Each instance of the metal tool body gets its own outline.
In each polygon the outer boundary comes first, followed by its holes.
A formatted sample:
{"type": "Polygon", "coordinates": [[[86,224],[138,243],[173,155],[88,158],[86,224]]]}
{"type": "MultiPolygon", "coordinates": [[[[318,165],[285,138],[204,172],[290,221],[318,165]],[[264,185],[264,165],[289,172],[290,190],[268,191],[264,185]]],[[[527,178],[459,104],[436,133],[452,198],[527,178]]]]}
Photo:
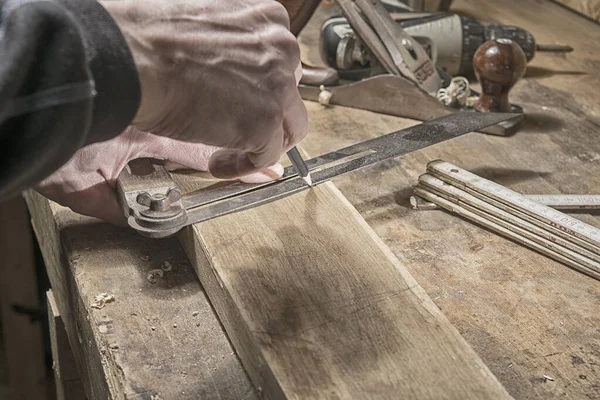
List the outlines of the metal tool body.
{"type": "MultiPolygon", "coordinates": [[[[405,12],[383,2],[394,21],[402,27],[405,32],[421,44],[435,65],[453,76],[473,76],[472,62],[474,54],[483,43],[490,39],[505,38],[514,41],[523,49],[528,62],[533,59],[537,51],[566,53],[574,50],[569,46],[537,44],[533,35],[524,29],[514,26],[495,24],[483,24],[473,19],[456,14],[439,12],[435,13],[405,12]]],[[[367,49],[344,17],[333,17],[326,21],[321,28],[320,49],[321,57],[327,65],[337,70],[341,79],[358,80],[371,76],[370,65],[370,57],[367,49]]]]}
{"type": "MultiPolygon", "coordinates": [[[[314,86],[299,85],[299,90],[304,100],[318,101],[322,92],[327,90],[331,95],[327,104],[362,109],[384,114],[403,117],[422,121],[426,121],[458,112],[455,108],[444,106],[434,97],[424,94],[422,90],[411,82],[401,77],[387,74],[384,74],[342,85],[319,88],[314,86]]],[[[481,132],[501,136],[511,133],[518,121],[510,121],[477,130],[481,132]]],[[[513,112],[522,112],[520,108],[515,108],[513,112]]]]}
{"type": "MultiPolygon", "coordinates": [[[[440,89],[448,87],[452,78],[449,74],[435,67],[421,44],[405,32],[399,24],[395,22],[379,0],[337,0],[338,5],[359,39],[369,50],[372,55],[371,59],[373,76],[359,81],[330,86],[316,86],[300,84],[299,89],[302,98],[306,100],[318,101],[322,104],[346,106],[421,120],[427,120],[460,111],[474,111],[464,109],[458,104],[454,107],[444,105],[435,96],[440,89]]],[[[516,131],[516,122],[512,121],[497,125],[484,133],[506,135],[516,131]]],[[[512,112],[520,113],[523,109],[513,106],[512,112]]]]}
{"type": "MultiPolygon", "coordinates": [[[[208,220],[220,216],[258,206],[293,194],[309,188],[298,176],[293,167],[287,167],[282,178],[274,182],[258,184],[247,184],[236,182],[229,185],[203,189],[199,192],[183,195],[169,174],[162,166],[152,164],[147,160],[128,165],[120,175],[117,184],[120,200],[129,225],[145,236],[154,237],[163,237],[171,235],[187,225],[208,220]]],[[[337,176],[357,170],[381,161],[395,157],[505,121],[522,118],[520,114],[482,113],[453,114],[372,139],[307,160],[306,164],[311,172],[313,186],[328,181],[337,176]]]]}

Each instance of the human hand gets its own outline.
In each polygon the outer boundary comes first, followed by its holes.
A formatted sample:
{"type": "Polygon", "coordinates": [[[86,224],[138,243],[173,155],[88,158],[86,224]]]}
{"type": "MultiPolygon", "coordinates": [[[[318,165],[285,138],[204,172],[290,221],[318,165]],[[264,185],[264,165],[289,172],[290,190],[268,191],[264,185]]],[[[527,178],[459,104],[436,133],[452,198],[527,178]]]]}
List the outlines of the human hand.
{"type": "MultiPolygon", "coordinates": [[[[185,168],[206,171],[210,157],[220,148],[197,143],[188,143],[143,132],[131,127],[122,134],[111,140],[90,145],[79,150],[67,163],[38,185],[36,190],[46,197],[81,214],[96,217],[117,225],[127,225],[114,188],[119,174],[129,161],[138,158],[153,158],[165,160],[165,167],[170,170],[185,168]]],[[[266,182],[281,177],[283,173],[283,166],[276,164],[263,171],[242,177],[240,180],[250,183],[266,182]]]]}
{"type": "Polygon", "coordinates": [[[141,81],[142,96],[141,105],[132,125],[142,130],[188,142],[198,142],[224,148],[211,155],[208,165],[211,174],[219,178],[233,178],[257,171],[275,163],[283,153],[291,148],[305,136],[308,130],[307,113],[296,86],[301,76],[299,45],[289,29],[289,18],[284,6],[273,0],[142,0],[101,1],[118,24],[126,39],[133,55],[141,81]]]}

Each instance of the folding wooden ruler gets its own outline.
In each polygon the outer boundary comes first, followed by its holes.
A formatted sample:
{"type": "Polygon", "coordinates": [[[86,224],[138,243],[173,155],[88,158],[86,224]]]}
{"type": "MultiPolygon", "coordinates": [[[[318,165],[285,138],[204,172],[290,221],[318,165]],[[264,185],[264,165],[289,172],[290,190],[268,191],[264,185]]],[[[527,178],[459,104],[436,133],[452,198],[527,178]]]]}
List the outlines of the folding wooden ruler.
{"type": "MultiPolygon", "coordinates": [[[[156,238],[170,236],[185,226],[264,204],[293,194],[309,188],[291,167],[286,168],[283,177],[274,182],[259,184],[246,184],[238,182],[206,188],[198,192],[183,195],[166,169],[147,160],[137,160],[128,165],[120,175],[117,181],[117,189],[121,205],[130,226],[143,235],[156,238]]],[[[307,160],[307,165],[311,171],[313,186],[318,185],[340,175],[447,140],[494,125],[510,122],[522,118],[522,114],[502,113],[456,113],[369,140],[307,160]]]]}
{"type": "Polygon", "coordinates": [[[418,186],[414,189],[416,195],[449,211],[454,212],[474,222],[524,245],[597,279],[600,279],[600,230],[556,209],[582,209],[598,207],[598,196],[583,195],[525,196],[496,183],[483,178],[442,160],[429,162],[426,174],[420,175],[418,186]]]}

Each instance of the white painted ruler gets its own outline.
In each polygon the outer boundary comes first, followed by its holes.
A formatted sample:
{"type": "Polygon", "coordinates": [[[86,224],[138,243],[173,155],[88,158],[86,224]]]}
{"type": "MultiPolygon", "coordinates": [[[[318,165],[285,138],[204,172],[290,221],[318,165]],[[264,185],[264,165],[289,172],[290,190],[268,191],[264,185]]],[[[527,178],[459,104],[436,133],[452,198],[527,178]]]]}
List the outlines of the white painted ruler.
{"type": "MultiPolygon", "coordinates": [[[[571,211],[590,209],[600,209],[600,195],[566,195],[560,194],[546,195],[534,194],[530,195],[524,194],[523,196],[536,202],[558,210],[571,211]]],[[[433,202],[425,201],[421,198],[415,196],[411,196],[410,201],[411,205],[414,209],[427,210],[439,209],[440,207],[433,202]]]]}
{"type": "Polygon", "coordinates": [[[448,210],[475,222],[506,237],[510,238],[531,248],[545,255],[592,277],[600,280],[600,274],[594,270],[583,266],[582,263],[575,261],[550,247],[542,245],[523,236],[513,230],[507,229],[499,224],[476,214],[435,194],[417,187],[418,195],[431,202],[433,202],[448,210]]]}
{"type": "Polygon", "coordinates": [[[588,250],[524,220],[467,193],[461,189],[446,183],[426,173],[419,178],[419,185],[415,191],[419,196],[426,190],[451,202],[476,215],[547,248],[564,256],[600,275],[600,254],[588,251],[588,250]]]}
{"type": "Polygon", "coordinates": [[[505,187],[471,173],[449,163],[437,160],[429,163],[426,170],[432,175],[452,185],[460,188],[469,194],[542,228],[550,231],[556,235],[570,241],[595,253],[600,255],[600,230],[577,219],[544,205],[531,200],[520,194],[505,187]]]}

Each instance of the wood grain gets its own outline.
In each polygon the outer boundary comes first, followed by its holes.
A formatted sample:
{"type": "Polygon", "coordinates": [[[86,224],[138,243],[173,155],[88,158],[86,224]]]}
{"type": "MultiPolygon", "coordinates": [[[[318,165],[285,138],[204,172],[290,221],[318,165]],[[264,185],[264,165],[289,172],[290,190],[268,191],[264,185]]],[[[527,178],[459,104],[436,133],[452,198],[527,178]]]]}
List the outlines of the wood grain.
{"type": "MultiPolygon", "coordinates": [[[[599,331],[600,287],[589,278],[487,231],[441,211],[417,212],[409,209],[407,198],[428,160],[441,157],[525,193],[600,193],[600,147],[598,143],[600,72],[600,33],[596,24],[545,0],[455,0],[453,9],[484,21],[521,25],[533,33],[539,43],[571,44],[576,51],[566,55],[538,53],[529,65],[525,79],[517,84],[510,99],[524,106],[528,116],[524,129],[512,138],[497,138],[474,134],[337,179],[335,183],[356,208],[516,399],[600,398],[600,335],[599,331]]],[[[207,354],[214,346],[197,347],[192,329],[174,337],[169,329],[176,317],[161,322],[161,336],[152,337],[143,321],[134,324],[137,304],[146,304],[143,315],[186,315],[198,307],[202,293],[190,268],[181,269],[176,282],[187,282],[181,286],[150,286],[144,282],[146,273],[159,264],[141,260],[140,256],[159,254],[154,260],[164,260],[179,248],[176,241],[160,242],[143,240],[132,234],[99,225],[39,198],[34,217],[45,258],[55,261],[49,271],[54,274],[53,287],[62,289],[62,304],[74,304],[73,299],[82,298],[79,310],[69,316],[68,326],[88,326],[101,338],[98,315],[107,315],[117,328],[110,331],[119,346],[117,353],[109,352],[102,356],[119,360],[97,371],[100,378],[123,368],[120,379],[125,387],[137,386],[132,398],[163,391],[177,394],[173,387],[200,387],[203,377],[220,388],[241,386],[224,377],[239,369],[214,361],[222,356],[229,362],[229,352],[207,354]],[[105,275],[126,301],[117,301],[101,314],[96,310],[90,313],[88,301],[101,290],[106,292],[105,275]],[[202,358],[201,368],[186,368],[187,379],[172,367],[180,356],[179,365],[192,365],[202,358]],[[60,236],[64,229],[70,229],[72,234],[60,236]],[[68,261],[79,254],[76,264],[68,261]]],[[[410,125],[413,121],[337,107],[326,109],[309,102],[311,133],[302,144],[312,156],[410,125]]],[[[322,7],[304,31],[300,46],[312,64],[318,64],[317,46],[320,23],[333,8],[322,7]]],[[[106,347],[94,342],[82,342],[74,335],[86,362],[106,347]]],[[[597,217],[581,214],[580,218],[597,225],[597,217]]]]}
{"type": "Polygon", "coordinates": [[[553,0],[586,16],[594,20],[599,21],[600,19],[600,3],[596,0],[553,0]]]}
{"type": "Polygon", "coordinates": [[[94,219],[80,216],[46,199],[34,192],[29,192],[27,197],[35,230],[40,244],[55,296],[87,395],[89,400],[124,399],[194,399],[200,398],[253,400],[257,398],[250,382],[233,351],[181,248],[175,239],[155,240],[144,238],[132,231],[111,226],[94,219]],[[115,301],[98,310],[90,306],[101,292],[115,296],[115,301]],[[148,279],[149,271],[163,267],[167,261],[172,268],[153,284],[148,279]]]}
{"type": "Polygon", "coordinates": [[[426,295],[333,184],[328,183],[308,191],[256,208],[195,225],[184,237],[185,247],[207,292],[250,376],[265,398],[290,399],[395,398],[402,392],[402,398],[429,399],[496,399],[508,397],[504,389],[426,295]]]}
{"type": "Polygon", "coordinates": [[[19,196],[0,204],[0,252],[2,259],[0,266],[0,288],[3,337],[11,397],[16,400],[42,400],[48,398],[48,384],[43,341],[42,320],[34,317],[41,309],[38,291],[33,239],[28,222],[27,208],[22,197],[19,196]]]}
{"type": "MultiPolygon", "coordinates": [[[[600,317],[600,284],[592,279],[471,223],[441,211],[418,212],[411,209],[408,200],[419,175],[424,173],[428,161],[441,158],[524,193],[600,193],[600,144],[598,140],[600,89],[600,26],[548,1],[488,0],[454,0],[453,10],[484,21],[518,25],[532,32],[539,43],[559,43],[573,45],[575,52],[565,55],[538,53],[529,65],[524,79],[515,86],[510,99],[525,108],[526,120],[520,132],[509,138],[472,134],[336,179],[335,183],[420,284],[513,396],[520,399],[600,398],[600,317]],[[544,374],[555,379],[546,381],[544,374]]],[[[317,155],[413,124],[408,120],[337,107],[325,109],[314,103],[307,103],[310,116],[310,135],[301,145],[311,154],[317,155]]],[[[316,17],[305,29],[307,36],[301,47],[307,52],[318,35],[320,24],[316,17]]],[[[598,215],[577,214],[584,221],[600,227],[598,215]]],[[[316,59],[319,55],[312,53],[307,58],[316,59]]]]}
{"type": "Polygon", "coordinates": [[[75,360],[61,316],[53,294],[50,289],[47,293],[47,308],[48,312],[50,341],[52,354],[54,377],[54,384],[56,388],[56,400],[81,400],[86,398],[84,387],[78,372],[75,360]]]}

